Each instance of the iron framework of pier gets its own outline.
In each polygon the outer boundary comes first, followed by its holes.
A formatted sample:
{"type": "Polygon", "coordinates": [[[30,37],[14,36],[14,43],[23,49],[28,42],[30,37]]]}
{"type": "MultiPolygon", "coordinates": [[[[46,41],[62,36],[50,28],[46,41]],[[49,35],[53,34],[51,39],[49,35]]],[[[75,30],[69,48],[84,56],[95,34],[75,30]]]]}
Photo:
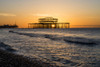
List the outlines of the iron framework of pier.
{"type": "Polygon", "coordinates": [[[28,28],[70,28],[70,23],[66,22],[67,23],[63,22],[65,23],[61,22],[60,21],[59,23],[57,18],[47,17],[45,18],[41,18],[39,19],[39,23],[30,23],[28,24],[28,28]]]}

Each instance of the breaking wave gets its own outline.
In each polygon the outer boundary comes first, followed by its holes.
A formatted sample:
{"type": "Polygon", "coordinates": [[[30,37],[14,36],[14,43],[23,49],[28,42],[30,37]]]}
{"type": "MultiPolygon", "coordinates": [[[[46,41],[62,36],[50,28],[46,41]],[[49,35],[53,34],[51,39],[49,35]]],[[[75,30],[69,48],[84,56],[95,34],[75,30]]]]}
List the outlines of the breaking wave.
{"type": "Polygon", "coordinates": [[[2,42],[0,42],[0,49],[5,50],[11,52],[15,52],[17,50],[15,50],[10,46],[2,42]]]}
{"type": "Polygon", "coordinates": [[[70,43],[84,45],[91,46],[98,45],[98,42],[100,42],[94,39],[91,39],[82,37],[78,37],[68,36],[61,36],[53,34],[47,34],[33,33],[24,33],[18,32],[10,31],[8,32],[15,33],[21,35],[23,35],[33,37],[42,37],[50,39],[54,41],[65,41],[66,43],[70,43]]]}

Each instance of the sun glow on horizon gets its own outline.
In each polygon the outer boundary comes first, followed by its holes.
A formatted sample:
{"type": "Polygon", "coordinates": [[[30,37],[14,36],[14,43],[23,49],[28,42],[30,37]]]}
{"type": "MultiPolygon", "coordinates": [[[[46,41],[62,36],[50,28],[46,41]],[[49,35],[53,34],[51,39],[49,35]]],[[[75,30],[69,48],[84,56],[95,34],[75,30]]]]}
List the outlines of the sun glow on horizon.
{"type": "Polygon", "coordinates": [[[52,25],[52,28],[56,27],[54,26],[56,25],[52,25]]]}
{"type": "Polygon", "coordinates": [[[100,4],[100,0],[12,0],[14,1],[10,0],[0,0],[0,25],[7,24],[14,24],[16,20],[17,25],[18,23],[19,28],[26,28],[28,27],[28,23],[38,23],[38,19],[40,18],[47,17],[51,17],[58,18],[58,22],[70,22],[71,25],[100,25],[100,7],[99,9],[100,4]]]}

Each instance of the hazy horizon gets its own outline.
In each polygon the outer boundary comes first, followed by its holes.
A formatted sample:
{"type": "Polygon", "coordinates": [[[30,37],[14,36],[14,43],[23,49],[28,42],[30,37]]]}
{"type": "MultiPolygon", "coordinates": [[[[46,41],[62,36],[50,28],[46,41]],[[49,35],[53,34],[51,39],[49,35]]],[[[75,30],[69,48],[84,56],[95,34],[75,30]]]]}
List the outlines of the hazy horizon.
{"type": "Polygon", "coordinates": [[[48,16],[56,18],[60,19],[59,20],[59,22],[70,22],[71,26],[71,28],[75,27],[75,24],[78,28],[79,25],[88,25],[86,26],[85,27],[97,25],[99,26],[100,24],[100,7],[99,9],[100,4],[100,0],[0,0],[0,25],[5,24],[15,24],[16,21],[16,23],[19,27],[20,28],[26,28],[28,27],[28,23],[34,23],[38,22],[38,18],[44,17],[48,17],[48,16]]]}

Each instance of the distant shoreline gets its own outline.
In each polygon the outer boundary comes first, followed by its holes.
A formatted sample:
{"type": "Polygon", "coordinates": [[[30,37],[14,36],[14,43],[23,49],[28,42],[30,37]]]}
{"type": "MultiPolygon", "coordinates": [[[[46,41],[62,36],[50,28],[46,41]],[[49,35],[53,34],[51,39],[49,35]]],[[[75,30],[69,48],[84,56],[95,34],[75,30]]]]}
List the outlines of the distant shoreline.
{"type": "MultiPolygon", "coordinates": [[[[50,28],[1,28],[0,29],[50,29],[50,28]]],[[[100,29],[100,28],[69,28],[72,29],[100,29]]],[[[56,28],[57,29],[67,29],[65,28],[56,28]]],[[[52,29],[56,29],[55,28],[51,28],[52,29]]]]}

